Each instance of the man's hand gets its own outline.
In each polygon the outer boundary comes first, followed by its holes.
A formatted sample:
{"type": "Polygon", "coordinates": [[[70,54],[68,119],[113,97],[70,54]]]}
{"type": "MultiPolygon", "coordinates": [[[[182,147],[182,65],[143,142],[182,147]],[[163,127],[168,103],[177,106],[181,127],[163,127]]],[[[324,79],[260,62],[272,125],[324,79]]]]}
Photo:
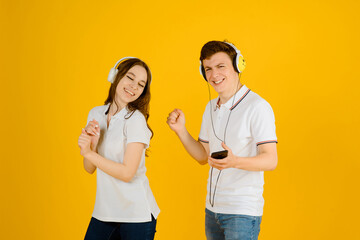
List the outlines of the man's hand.
{"type": "Polygon", "coordinates": [[[177,134],[178,134],[185,131],[186,130],[185,125],[185,116],[183,112],[179,109],[174,109],[169,115],[167,118],[167,123],[171,129],[172,130],[177,134]]]}
{"type": "Polygon", "coordinates": [[[213,167],[219,170],[222,170],[228,168],[234,168],[235,166],[236,160],[236,156],[234,156],[231,150],[228,146],[227,147],[223,141],[222,143],[222,147],[229,152],[226,158],[221,159],[217,159],[213,158],[210,156],[208,158],[208,164],[213,167]]]}

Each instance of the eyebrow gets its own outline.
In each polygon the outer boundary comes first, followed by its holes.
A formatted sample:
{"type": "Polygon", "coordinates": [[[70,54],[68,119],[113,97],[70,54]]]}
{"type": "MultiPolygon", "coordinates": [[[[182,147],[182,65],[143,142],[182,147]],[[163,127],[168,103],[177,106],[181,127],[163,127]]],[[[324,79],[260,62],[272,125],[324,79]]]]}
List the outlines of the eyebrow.
{"type": "MultiPolygon", "coordinates": [[[[213,67],[217,67],[223,64],[224,64],[226,63],[222,63],[222,62],[218,64],[213,67]]],[[[206,66],[205,69],[207,68],[211,68],[212,67],[206,66]]]]}

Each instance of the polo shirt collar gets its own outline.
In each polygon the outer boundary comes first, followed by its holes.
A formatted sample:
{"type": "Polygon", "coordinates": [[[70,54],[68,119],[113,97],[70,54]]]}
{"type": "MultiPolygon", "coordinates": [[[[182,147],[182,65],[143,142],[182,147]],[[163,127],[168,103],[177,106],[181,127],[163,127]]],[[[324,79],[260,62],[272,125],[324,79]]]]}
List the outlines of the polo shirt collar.
{"type": "MultiPolygon", "coordinates": [[[[243,85],[234,96],[229,99],[225,104],[221,104],[224,106],[228,109],[232,111],[232,110],[236,108],[239,103],[246,97],[251,90],[244,85],[243,85]],[[235,96],[235,101],[234,99],[235,96]]],[[[220,98],[218,97],[217,103],[217,107],[216,108],[220,107],[219,102],[220,102],[220,98]]]]}
{"type": "MultiPolygon", "coordinates": [[[[124,116],[128,113],[128,109],[129,108],[125,107],[122,109],[117,113],[113,116],[111,117],[114,119],[120,118],[122,117],[126,117],[124,116]]],[[[105,117],[107,115],[109,111],[110,104],[109,102],[106,106],[105,111],[104,109],[104,113],[105,117]]]]}

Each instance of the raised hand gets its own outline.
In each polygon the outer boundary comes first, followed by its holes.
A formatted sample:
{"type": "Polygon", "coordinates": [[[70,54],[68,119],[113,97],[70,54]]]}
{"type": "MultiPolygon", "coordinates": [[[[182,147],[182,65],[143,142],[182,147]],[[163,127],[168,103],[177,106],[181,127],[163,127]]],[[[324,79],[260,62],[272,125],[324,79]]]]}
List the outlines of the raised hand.
{"type": "Polygon", "coordinates": [[[91,149],[94,151],[96,151],[96,149],[100,136],[100,129],[99,124],[94,118],[93,120],[88,123],[88,124],[84,129],[86,134],[88,134],[91,138],[91,149]]]}
{"type": "Polygon", "coordinates": [[[171,130],[175,131],[178,134],[186,130],[185,125],[185,116],[183,112],[179,109],[175,109],[168,115],[167,119],[167,123],[171,129],[171,130]]]}
{"type": "Polygon", "coordinates": [[[81,149],[80,154],[83,156],[87,155],[85,154],[91,151],[90,144],[91,146],[91,136],[88,135],[84,129],[82,129],[82,132],[78,139],[78,145],[80,148],[81,149]]]}

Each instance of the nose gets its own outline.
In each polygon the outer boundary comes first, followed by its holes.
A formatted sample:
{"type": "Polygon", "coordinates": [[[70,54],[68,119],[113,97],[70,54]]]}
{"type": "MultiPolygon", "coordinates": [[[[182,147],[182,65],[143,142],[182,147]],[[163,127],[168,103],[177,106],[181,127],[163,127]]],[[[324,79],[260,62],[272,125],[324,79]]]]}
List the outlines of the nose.
{"type": "Polygon", "coordinates": [[[212,80],[212,79],[216,79],[217,78],[219,74],[217,73],[219,73],[218,70],[214,69],[211,71],[210,72],[208,77],[207,75],[207,79],[212,80]]]}
{"type": "Polygon", "coordinates": [[[130,83],[130,87],[135,90],[137,89],[137,83],[134,82],[136,81],[133,81],[130,83]]]}

